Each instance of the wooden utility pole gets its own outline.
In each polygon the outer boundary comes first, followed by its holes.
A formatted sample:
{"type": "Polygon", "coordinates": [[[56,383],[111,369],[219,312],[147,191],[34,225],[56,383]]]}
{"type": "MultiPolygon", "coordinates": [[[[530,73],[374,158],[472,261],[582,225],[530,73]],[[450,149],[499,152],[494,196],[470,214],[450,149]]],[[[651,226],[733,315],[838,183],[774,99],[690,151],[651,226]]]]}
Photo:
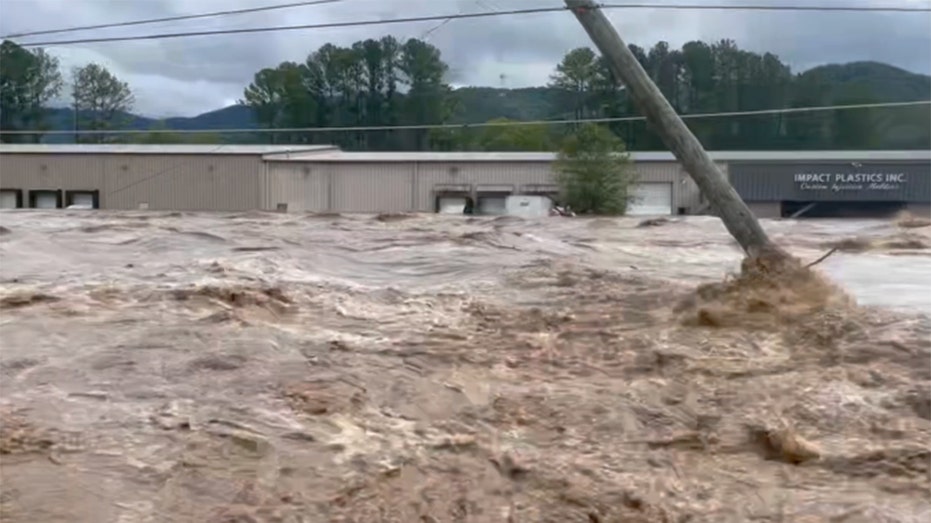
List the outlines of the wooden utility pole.
{"type": "Polygon", "coordinates": [[[782,252],[772,244],[756,218],[706,152],[654,83],[604,14],[593,0],[564,0],[567,7],[571,9],[607,62],[614,75],[622,81],[637,107],[654,127],[666,145],[683,165],[731,234],[749,256],[756,257],[766,253],[782,252]]]}

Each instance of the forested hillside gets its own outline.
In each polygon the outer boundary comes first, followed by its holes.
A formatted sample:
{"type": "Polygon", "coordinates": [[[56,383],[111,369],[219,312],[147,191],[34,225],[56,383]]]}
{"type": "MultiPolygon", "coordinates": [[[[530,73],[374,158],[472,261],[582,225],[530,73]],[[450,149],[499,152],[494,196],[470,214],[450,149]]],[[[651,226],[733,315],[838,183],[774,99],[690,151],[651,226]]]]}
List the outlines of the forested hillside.
{"type": "MultiPolygon", "coordinates": [[[[417,126],[513,121],[635,117],[639,115],[598,55],[587,47],[569,51],[555,69],[547,86],[515,89],[484,87],[451,88],[446,81],[447,66],[438,48],[421,40],[386,37],[343,47],[327,44],[313,52],[302,62],[287,62],[258,71],[244,92],[242,103],[191,118],[171,118],[159,121],[119,112],[119,129],[206,129],[214,132],[200,136],[147,133],[121,139],[163,144],[177,141],[259,143],[333,143],[349,150],[520,150],[549,149],[575,124],[457,129],[375,131],[222,133],[222,129],[417,126]]],[[[931,141],[931,111],[925,106],[715,117],[707,114],[884,102],[905,102],[931,99],[931,78],[881,63],[865,62],[820,66],[797,75],[774,54],[743,51],[733,41],[691,42],[676,50],[661,41],[648,50],[631,45],[631,49],[681,115],[703,115],[686,121],[708,149],[925,149],[931,141]]],[[[632,150],[653,150],[665,148],[642,120],[605,123],[632,150]]],[[[76,119],[70,109],[50,109],[46,111],[45,128],[71,130],[76,119]]],[[[46,136],[43,141],[71,141],[70,135],[46,136]]]]}

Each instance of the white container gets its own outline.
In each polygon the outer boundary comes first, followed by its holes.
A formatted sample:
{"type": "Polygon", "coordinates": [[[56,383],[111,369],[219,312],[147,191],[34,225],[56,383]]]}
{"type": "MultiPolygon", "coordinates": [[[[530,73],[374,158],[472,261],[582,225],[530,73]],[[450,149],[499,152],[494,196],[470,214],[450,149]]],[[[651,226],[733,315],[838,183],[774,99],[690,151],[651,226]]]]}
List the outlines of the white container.
{"type": "Polygon", "coordinates": [[[505,205],[507,215],[523,217],[524,218],[536,218],[549,216],[554,203],[548,196],[530,195],[512,195],[507,197],[505,205]]]}

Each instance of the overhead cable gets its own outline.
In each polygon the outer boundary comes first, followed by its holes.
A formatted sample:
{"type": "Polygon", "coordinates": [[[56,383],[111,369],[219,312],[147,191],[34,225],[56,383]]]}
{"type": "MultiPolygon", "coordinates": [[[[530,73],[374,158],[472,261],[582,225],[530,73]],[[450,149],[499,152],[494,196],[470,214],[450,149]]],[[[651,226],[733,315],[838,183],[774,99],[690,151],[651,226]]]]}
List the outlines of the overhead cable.
{"type": "Polygon", "coordinates": [[[0,39],[5,39],[85,31],[144,25],[167,22],[171,22],[246,14],[279,10],[341,2],[342,0],[313,0],[309,1],[298,2],[232,10],[227,10],[204,13],[172,16],[102,24],[70,27],[64,28],[16,33],[0,36],[0,39]]]}
{"type": "MultiPolygon", "coordinates": [[[[337,28],[371,26],[465,19],[473,19],[506,16],[538,14],[567,11],[569,7],[559,6],[450,14],[415,16],[308,24],[213,30],[187,31],[138,35],[81,38],[77,39],[20,43],[24,47],[32,47],[132,41],[159,40],[205,36],[212,36],[337,28]]],[[[604,9],[665,9],[688,10],[729,10],[818,11],[885,12],[931,12],[931,7],[900,6],[896,7],[840,6],[740,5],[694,5],[637,3],[639,4],[601,4],[597,7],[604,9]]]]}

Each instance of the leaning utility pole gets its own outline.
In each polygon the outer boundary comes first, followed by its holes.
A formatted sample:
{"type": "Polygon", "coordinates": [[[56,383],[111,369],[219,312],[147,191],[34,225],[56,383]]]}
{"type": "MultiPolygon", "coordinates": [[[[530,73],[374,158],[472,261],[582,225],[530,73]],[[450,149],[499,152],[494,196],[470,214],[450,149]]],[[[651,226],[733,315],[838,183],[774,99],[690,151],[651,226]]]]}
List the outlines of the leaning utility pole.
{"type": "Polygon", "coordinates": [[[638,108],[653,126],[666,145],[683,165],[731,234],[750,257],[760,256],[765,251],[778,252],[753,214],[709,156],[654,83],[598,6],[593,0],[565,0],[566,6],[571,9],[607,62],[614,75],[621,80],[638,108]]]}

